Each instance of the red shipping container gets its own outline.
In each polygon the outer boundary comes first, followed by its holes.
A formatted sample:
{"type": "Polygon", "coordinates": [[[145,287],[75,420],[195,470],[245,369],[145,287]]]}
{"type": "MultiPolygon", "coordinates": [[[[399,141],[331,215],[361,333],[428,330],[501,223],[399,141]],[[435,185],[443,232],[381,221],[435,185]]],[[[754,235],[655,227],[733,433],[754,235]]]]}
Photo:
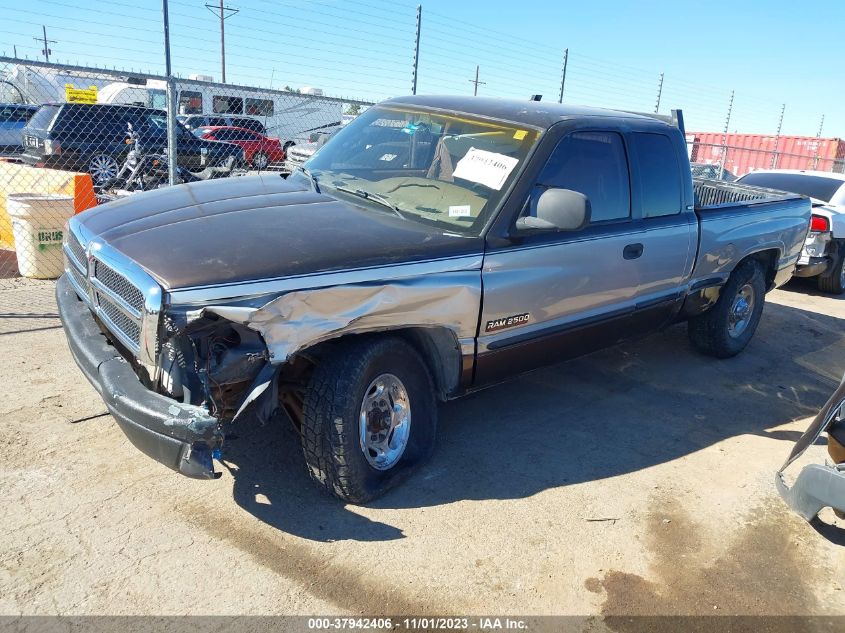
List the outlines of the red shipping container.
{"type": "Polygon", "coordinates": [[[845,141],[837,138],[823,138],[800,136],[783,136],[709,132],[687,132],[687,139],[690,149],[690,161],[695,162],[713,164],[720,164],[724,151],[725,169],[738,176],[759,169],[798,169],[845,172],[845,141]],[[722,150],[724,143],[728,146],[727,151],[722,150]]]}

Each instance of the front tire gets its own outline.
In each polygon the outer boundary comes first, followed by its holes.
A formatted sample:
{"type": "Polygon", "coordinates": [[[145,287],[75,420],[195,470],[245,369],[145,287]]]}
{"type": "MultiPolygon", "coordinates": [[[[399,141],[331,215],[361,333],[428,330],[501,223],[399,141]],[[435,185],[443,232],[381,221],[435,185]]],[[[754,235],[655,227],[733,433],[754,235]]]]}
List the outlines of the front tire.
{"type": "Polygon", "coordinates": [[[710,310],[689,320],[688,325],[688,336],[694,347],[702,353],[719,358],[728,358],[736,355],[746,347],[756,330],[763,311],[766,287],[763,272],[759,263],[754,260],[748,260],[735,269],[721,291],[719,299],[710,310]]]}
{"type": "Polygon", "coordinates": [[[834,255],[838,261],[831,271],[823,275],[818,277],[818,287],[820,291],[831,294],[839,295],[845,292],[845,241],[841,240],[834,241],[835,249],[834,255]]]}
{"type": "Polygon", "coordinates": [[[399,338],[374,339],[367,337],[341,344],[333,353],[323,359],[314,371],[305,393],[302,424],[302,444],[306,463],[313,479],[330,493],[347,502],[361,504],[375,499],[402,481],[431,455],[435,445],[437,410],[433,384],[425,363],[413,347],[399,338]]]}

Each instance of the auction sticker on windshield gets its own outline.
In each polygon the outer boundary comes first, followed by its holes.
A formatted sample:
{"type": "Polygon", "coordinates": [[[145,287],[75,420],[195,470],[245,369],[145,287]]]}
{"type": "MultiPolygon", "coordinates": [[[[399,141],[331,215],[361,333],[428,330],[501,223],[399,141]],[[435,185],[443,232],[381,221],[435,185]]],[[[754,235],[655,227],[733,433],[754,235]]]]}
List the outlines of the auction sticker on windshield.
{"type": "Polygon", "coordinates": [[[459,160],[453,172],[454,177],[481,184],[497,191],[501,189],[510,174],[519,162],[517,158],[512,157],[471,147],[464,157],[459,160]]]}

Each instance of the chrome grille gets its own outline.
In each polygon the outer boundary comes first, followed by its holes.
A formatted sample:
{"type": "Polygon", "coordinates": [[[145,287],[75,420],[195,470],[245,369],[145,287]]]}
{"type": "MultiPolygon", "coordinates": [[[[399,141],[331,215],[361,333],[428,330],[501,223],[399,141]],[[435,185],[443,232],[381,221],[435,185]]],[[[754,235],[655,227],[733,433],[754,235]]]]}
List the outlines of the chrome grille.
{"type": "Polygon", "coordinates": [[[141,362],[148,366],[155,366],[159,349],[158,334],[162,296],[161,288],[155,280],[135,263],[106,243],[87,235],[76,219],[72,218],[69,223],[69,229],[64,246],[66,276],[76,290],[81,299],[85,301],[115,342],[120,342],[141,362]]]}
{"type": "Polygon", "coordinates": [[[87,291],[88,286],[86,277],[82,273],[77,270],[76,266],[72,265],[67,268],[68,272],[80,291],[87,291]]]}
{"type": "Polygon", "coordinates": [[[69,250],[76,262],[75,262],[81,270],[85,270],[87,266],[86,261],[86,255],[85,250],[76,237],[72,232],[68,233],[67,245],[69,250]]]}
{"type": "Polygon", "coordinates": [[[144,305],[144,298],[143,293],[123,276],[99,260],[95,260],[94,271],[94,277],[113,293],[122,299],[130,306],[140,313],[142,312],[144,305]]]}
{"type": "Polygon", "coordinates": [[[101,312],[113,326],[136,346],[140,346],[140,324],[128,316],[114,303],[107,298],[102,293],[97,292],[97,301],[101,312]]]}

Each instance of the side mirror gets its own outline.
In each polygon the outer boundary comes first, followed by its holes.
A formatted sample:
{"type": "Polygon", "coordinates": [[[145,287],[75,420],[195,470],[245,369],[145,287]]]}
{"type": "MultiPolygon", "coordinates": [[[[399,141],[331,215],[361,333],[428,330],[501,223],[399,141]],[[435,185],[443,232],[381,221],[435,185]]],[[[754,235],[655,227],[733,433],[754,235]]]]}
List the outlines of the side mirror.
{"type": "Polygon", "coordinates": [[[590,223],[591,215],[591,206],[588,198],[583,194],[572,190],[557,188],[548,188],[540,194],[536,201],[531,200],[533,215],[517,219],[516,228],[521,231],[525,230],[542,231],[580,231],[590,223]]]}

